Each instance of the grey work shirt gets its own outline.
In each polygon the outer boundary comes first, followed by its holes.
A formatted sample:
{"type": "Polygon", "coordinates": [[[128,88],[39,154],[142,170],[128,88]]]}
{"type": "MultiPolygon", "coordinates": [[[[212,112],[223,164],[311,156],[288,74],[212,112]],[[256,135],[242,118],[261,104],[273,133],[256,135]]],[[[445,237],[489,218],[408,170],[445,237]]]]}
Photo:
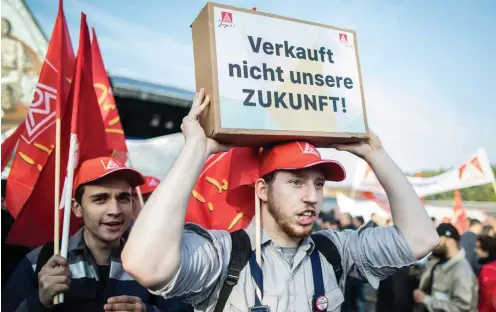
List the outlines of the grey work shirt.
{"type": "MultiPolygon", "coordinates": [[[[336,280],[332,265],[320,254],[324,279],[325,294],[329,302],[327,311],[338,311],[344,300],[343,292],[346,278],[348,274],[366,279],[374,288],[378,287],[380,281],[395,272],[398,268],[415,264],[416,259],[399,230],[395,226],[372,228],[364,226],[356,231],[348,230],[337,232],[332,230],[318,231],[334,242],[341,255],[344,274],[339,282],[336,280]]],[[[178,296],[194,306],[195,311],[213,312],[221,289],[226,278],[232,244],[229,232],[220,230],[206,230],[194,224],[186,224],[181,245],[181,262],[175,277],[164,288],[151,292],[168,298],[178,296]]],[[[262,231],[261,241],[262,245],[262,265],[264,289],[262,303],[270,307],[271,312],[299,312],[312,311],[312,301],[314,293],[312,269],[310,255],[314,248],[314,243],[310,237],[305,238],[298,247],[291,267],[276,243],[272,241],[266,232],[262,231]]],[[[254,303],[255,285],[248,264],[240,274],[239,282],[234,288],[225,306],[224,311],[246,312],[254,303]]],[[[253,221],[246,229],[251,241],[252,250],[255,250],[255,226],[253,221]]]]}

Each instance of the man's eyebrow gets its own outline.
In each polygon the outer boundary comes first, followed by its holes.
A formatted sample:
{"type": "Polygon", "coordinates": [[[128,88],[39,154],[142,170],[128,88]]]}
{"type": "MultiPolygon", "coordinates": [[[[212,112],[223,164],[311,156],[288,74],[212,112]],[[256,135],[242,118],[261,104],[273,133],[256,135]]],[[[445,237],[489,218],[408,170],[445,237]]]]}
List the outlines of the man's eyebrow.
{"type": "Polygon", "coordinates": [[[97,193],[90,195],[90,198],[97,198],[108,197],[109,195],[108,193],[102,192],[101,193],[97,193]]]}
{"type": "Polygon", "coordinates": [[[120,197],[130,197],[133,195],[129,192],[122,192],[117,195],[120,197]]]}

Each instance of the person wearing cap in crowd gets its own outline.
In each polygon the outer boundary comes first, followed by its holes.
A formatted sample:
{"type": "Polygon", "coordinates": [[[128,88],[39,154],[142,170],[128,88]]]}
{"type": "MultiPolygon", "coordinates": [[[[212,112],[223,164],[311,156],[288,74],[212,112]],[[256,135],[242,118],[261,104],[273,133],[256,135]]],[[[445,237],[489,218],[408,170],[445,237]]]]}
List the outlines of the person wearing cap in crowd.
{"type": "Polygon", "coordinates": [[[322,159],[316,148],[307,142],[290,142],[263,149],[259,166],[259,178],[255,183],[255,192],[261,203],[261,239],[262,267],[253,261],[255,248],[255,220],[245,229],[239,231],[249,237],[250,261],[241,271],[235,272],[239,277],[233,278],[229,269],[233,238],[226,230],[206,230],[197,225],[185,223],[186,208],[192,191],[207,158],[212,154],[226,151],[230,148],[207,137],[197,119],[210,103],[210,98],[202,88],[196,95],[189,113],[183,120],[182,127],[185,143],[173,166],[150,198],[136,221],[122,255],[125,270],[154,293],[167,297],[180,296],[194,305],[196,311],[268,311],[277,312],[298,311],[338,311],[343,301],[343,290],[348,274],[364,277],[376,288],[381,279],[395,272],[397,268],[411,265],[424,256],[438,244],[439,238],[425,209],[408,180],[383,149],[379,140],[373,133],[367,142],[350,145],[340,145],[335,148],[354,153],[367,161],[388,193],[395,227],[373,228],[364,227],[357,231],[319,231],[317,235],[339,252],[343,272],[340,277],[328,260],[314,250],[316,244],[309,236],[324,199],[323,189],[326,181],[344,181],[346,172],[338,162],[322,159]],[[221,291],[226,286],[234,286],[223,308],[216,307],[221,291]],[[323,293],[316,298],[314,290],[323,293]]]}
{"type": "Polygon", "coordinates": [[[137,217],[142,208],[141,205],[140,201],[138,197],[138,188],[143,200],[143,203],[146,203],[149,198],[153,192],[157,187],[161,181],[157,178],[152,176],[144,176],[145,182],[144,184],[139,186],[135,188],[133,193],[134,197],[134,208],[133,206],[134,214],[134,218],[138,218],[137,217]]]}
{"type": "Polygon", "coordinates": [[[160,311],[158,307],[166,300],[150,293],[123,270],[121,262],[121,254],[124,242],[121,236],[127,228],[131,217],[133,204],[132,189],[144,183],[144,178],[138,171],[121,165],[117,159],[102,157],[84,161],[75,177],[74,188],[73,213],[83,220],[84,226],[69,239],[67,259],[53,253],[53,242],[45,244],[29,253],[20,263],[2,294],[2,311],[141,311],[160,311]],[[64,303],[54,306],[53,299],[59,293],[64,293],[64,303]]]}
{"type": "Polygon", "coordinates": [[[413,294],[415,303],[417,304],[415,311],[477,311],[478,289],[477,280],[460,244],[460,236],[456,228],[450,223],[442,223],[437,227],[437,231],[440,237],[440,244],[432,253],[432,258],[426,266],[425,270],[421,276],[419,288],[415,290],[413,294]]]}

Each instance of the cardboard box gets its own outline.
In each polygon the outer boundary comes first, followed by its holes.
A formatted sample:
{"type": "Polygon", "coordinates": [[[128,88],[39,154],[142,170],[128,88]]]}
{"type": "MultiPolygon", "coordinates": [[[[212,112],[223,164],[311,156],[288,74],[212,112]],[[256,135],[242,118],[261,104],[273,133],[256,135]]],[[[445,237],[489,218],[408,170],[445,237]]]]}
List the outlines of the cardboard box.
{"type": "Polygon", "coordinates": [[[208,2],[192,24],[196,83],[197,90],[204,87],[212,99],[209,110],[201,116],[200,120],[208,136],[222,142],[241,146],[266,144],[290,140],[307,140],[320,147],[339,142],[355,142],[369,137],[355,31],[208,2]]]}

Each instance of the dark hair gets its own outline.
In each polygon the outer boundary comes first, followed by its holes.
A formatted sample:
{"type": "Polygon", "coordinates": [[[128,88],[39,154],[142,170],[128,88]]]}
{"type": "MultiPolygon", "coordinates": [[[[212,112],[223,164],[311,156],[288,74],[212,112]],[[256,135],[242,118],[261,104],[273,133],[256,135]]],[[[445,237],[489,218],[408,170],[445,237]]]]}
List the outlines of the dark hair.
{"type": "Polygon", "coordinates": [[[493,228],[493,227],[489,225],[485,225],[487,226],[484,226],[481,234],[483,236],[489,236],[489,232],[494,229],[493,228]]]}
{"type": "Polygon", "coordinates": [[[82,198],[84,193],[85,187],[85,185],[81,185],[76,189],[74,197],[75,201],[80,205],[82,204],[82,198]]]}
{"type": "Polygon", "coordinates": [[[475,225],[481,225],[482,223],[477,219],[470,219],[469,227],[471,227],[475,225]]]}
{"type": "Polygon", "coordinates": [[[488,253],[490,258],[496,257],[496,238],[485,235],[481,235],[476,239],[479,241],[480,245],[480,249],[488,253]]]}
{"type": "Polygon", "coordinates": [[[364,222],[364,218],[361,216],[356,216],[356,219],[362,224],[366,223],[364,222]]]}
{"type": "Polygon", "coordinates": [[[262,177],[266,183],[270,185],[274,182],[276,174],[281,170],[276,170],[269,173],[262,177]]]}

